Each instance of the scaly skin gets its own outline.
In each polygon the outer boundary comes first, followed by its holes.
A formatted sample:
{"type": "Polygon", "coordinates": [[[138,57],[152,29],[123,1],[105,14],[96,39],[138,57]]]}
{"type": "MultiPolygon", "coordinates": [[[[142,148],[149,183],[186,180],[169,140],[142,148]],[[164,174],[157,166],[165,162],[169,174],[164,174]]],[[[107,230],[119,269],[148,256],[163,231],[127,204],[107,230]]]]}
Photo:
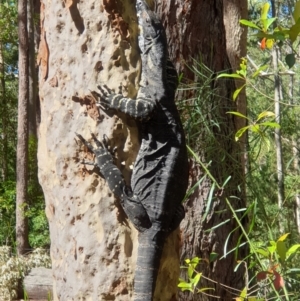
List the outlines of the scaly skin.
{"type": "Polygon", "coordinates": [[[96,163],[112,191],[120,200],[122,206],[128,217],[140,233],[137,263],[134,284],[134,301],[152,301],[164,242],[168,234],[177,228],[184,217],[184,210],[181,204],[187,188],[188,180],[188,163],[185,139],[179,115],[174,100],[177,84],[177,73],[168,56],[167,43],[165,32],[160,21],[143,0],[137,0],[136,7],[140,32],[138,41],[141,52],[142,69],[139,92],[136,99],[125,98],[122,94],[114,94],[107,86],[99,87],[100,106],[103,108],[123,112],[140,121],[141,146],[134,166],[131,181],[131,187],[127,187],[121,173],[113,163],[113,158],[107,149],[106,144],[99,141],[94,137],[95,148],[78,134],[79,139],[96,155],[96,163]]]}

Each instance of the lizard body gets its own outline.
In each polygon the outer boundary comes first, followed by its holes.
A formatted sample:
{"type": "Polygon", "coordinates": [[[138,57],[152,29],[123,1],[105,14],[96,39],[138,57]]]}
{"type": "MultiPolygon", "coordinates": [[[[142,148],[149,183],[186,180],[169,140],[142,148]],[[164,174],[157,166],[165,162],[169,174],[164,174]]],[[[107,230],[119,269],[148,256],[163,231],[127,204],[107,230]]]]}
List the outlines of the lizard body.
{"type": "Polygon", "coordinates": [[[100,142],[93,136],[96,146],[95,148],[81,136],[77,135],[80,139],[96,156],[96,163],[113,193],[120,198],[121,205],[130,220],[139,231],[139,242],[137,262],[134,281],[134,301],[152,301],[164,242],[168,234],[177,228],[184,217],[184,210],[181,204],[187,188],[188,180],[188,163],[185,139],[181,122],[174,100],[178,82],[176,70],[169,59],[165,31],[159,19],[149,8],[144,0],[137,0],[136,5],[139,29],[138,43],[141,53],[142,69],[139,90],[136,99],[125,98],[122,94],[114,94],[107,86],[99,87],[101,103],[105,108],[123,112],[140,121],[140,127],[141,145],[133,169],[130,188],[126,185],[121,173],[113,163],[113,159],[106,146],[106,141],[100,142]]]}

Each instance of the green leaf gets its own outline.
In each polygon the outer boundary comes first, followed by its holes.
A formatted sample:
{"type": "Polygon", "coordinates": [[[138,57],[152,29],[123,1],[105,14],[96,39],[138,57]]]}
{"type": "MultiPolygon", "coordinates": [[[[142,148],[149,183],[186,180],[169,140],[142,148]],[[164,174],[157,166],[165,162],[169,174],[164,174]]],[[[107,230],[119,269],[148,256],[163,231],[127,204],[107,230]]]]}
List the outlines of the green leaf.
{"type": "Polygon", "coordinates": [[[204,287],[206,288],[202,288],[197,291],[200,292],[204,292],[209,290],[213,290],[213,291],[216,289],[212,288],[208,288],[204,287]]]}
{"type": "Polygon", "coordinates": [[[252,77],[254,78],[257,77],[260,73],[262,71],[266,70],[268,67],[268,65],[264,65],[260,67],[253,73],[252,77]]]}
{"type": "Polygon", "coordinates": [[[212,186],[211,186],[207,200],[205,213],[203,215],[202,220],[204,221],[206,218],[208,214],[211,210],[211,204],[213,203],[215,186],[215,184],[217,183],[213,182],[212,186]]]}
{"type": "Polygon", "coordinates": [[[260,254],[266,258],[270,257],[269,256],[269,252],[267,250],[259,248],[260,249],[256,249],[255,251],[260,254]]]}
{"type": "Polygon", "coordinates": [[[273,112],[269,111],[265,111],[261,113],[258,115],[257,121],[258,121],[263,118],[268,117],[275,117],[275,114],[273,112]]]}
{"type": "Polygon", "coordinates": [[[297,1],[295,4],[293,15],[293,16],[295,23],[297,22],[300,17],[300,1],[297,1]]]}
{"type": "Polygon", "coordinates": [[[288,34],[288,31],[286,30],[281,30],[279,31],[275,31],[273,34],[275,40],[284,41],[285,41],[288,34]]]}
{"type": "Polygon", "coordinates": [[[241,19],[240,22],[241,24],[246,26],[260,30],[261,30],[261,28],[257,26],[257,25],[250,21],[243,19],[241,19]]]}
{"type": "Polygon", "coordinates": [[[219,254],[214,252],[211,252],[209,256],[209,262],[213,262],[214,261],[218,258],[219,254]]]}
{"type": "Polygon", "coordinates": [[[245,287],[241,292],[239,297],[243,298],[243,299],[247,297],[247,287],[245,287]]]}
{"type": "Polygon", "coordinates": [[[270,18],[262,20],[263,25],[263,29],[266,31],[267,31],[271,24],[275,22],[276,18],[270,18]]]}
{"type": "Polygon", "coordinates": [[[296,244],[292,246],[288,249],[287,253],[287,257],[288,257],[293,254],[297,252],[300,247],[300,244],[296,244]]]}
{"type": "Polygon", "coordinates": [[[197,273],[195,277],[192,279],[191,278],[191,282],[192,282],[194,286],[198,286],[197,285],[199,282],[202,275],[202,273],[197,273]]]}
{"type": "Polygon", "coordinates": [[[184,281],[180,282],[178,285],[178,287],[183,288],[191,288],[192,286],[192,284],[190,283],[188,283],[184,281]]]}
{"type": "Polygon", "coordinates": [[[292,268],[288,270],[287,273],[292,274],[290,273],[294,273],[299,274],[300,272],[300,268],[292,268]]]}
{"type": "Polygon", "coordinates": [[[198,265],[201,260],[201,258],[197,257],[193,257],[190,262],[193,264],[194,264],[198,265]]]}
{"type": "Polygon", "coordinates": [[[217,78],[226,77],[231,78],[235,78],[244,80],[244,77],[235,73],[236,74],[231,74],[223,73],[219,75],[218,74],[217,78]]]}
{"type": "Polygon", "coordinates": [[[283,235],[276,241],[279,242],[277,241],[282,241],[286,240],[286,239],[289,235],[291,233],[287,233],[283,235]]]}
{"type": "Polygon", "coordinates": [[[270,254],[273,254],[276,250],[276,245],[272,246],[268,246],[267,249],[269,250],[270,254]]]}
{"type": "Polygon", "coordinates": [[[286,246],[284,241],[277,241],[277,245],[276,247],[277,253],[282,261],[285,261],[286,257],[286,255],[287,251],[286,246]]]}
{"type": "Polygon", "coordinates": [[[192,276],[194,272],[193,266],[191,265],[189,265],[188,270],[188,277],[191,278],[192,278],[192,276]]]}
{"type": "Polygon", "coordinates": [[[250,121],[251,120],[244,115],[236,111],[228,111],[227,114],[232,114],[238,116],[242,118],[244,118],[250,121]]]}
{"type": "Polygon", "coordinates": [[[280,128],[280,125],[278,123],[274,122],[263,122],[259,124],[261,125],[274,128],[280,128]]]}
{"type": "Polygon", "coordinates": [[[300,30],[300,18],[297,23],[292,25],[288,31],[287,32],[288,35],[292,43],[296,40],[299,34],[300,30]]]}
{"type": "Polygon", "coordinates": [[[187,290],[193,292],[192,285],[191,283],[188,283],[184,281],[183,281],[179,283],[178,286],[181,290],[181,291],[185,291],[187,290]]]}
{"type": "Polygon", "coordinates": [[[205,232],[209,232],[227,223],[231,221],[231,219],[226,219],[226,220],[214,226],[209,229],[205,230],[205,232]]]}
{"type": "Polygon", "coordinates": [[[285,61],[289,68],[292,68],[294,65],[296,61],[294,53],[293,53],[286,55],[285,60],[285,61]]]}
{"type": "Polygon", "coordinates": [[[270,6],[270,5],[269,3],[265,3],[262,8],[261,15],[261,20],[263,20],[267,19],[270,6]]]}
{"type": "Polygon", "coordinates": [[[255,124],[248,127],[253,131],[251,132],[258,133],[260,132],[260,128],[259,124],[255,124]]]}
{"type": "Polygon", "coordinates": [[[247,126],[243,127],[236,132],[235,137],[235,141],[237,141],[241,138],[245,131],[249,129],[250,126],[247,126]]]}
{"type": "Polygon", "coordinates": [[[233,94],[233,100],[235,101],[238,95],[246,85],[245,83],[244,85],[237,89],[235,91],[233,94]]]}

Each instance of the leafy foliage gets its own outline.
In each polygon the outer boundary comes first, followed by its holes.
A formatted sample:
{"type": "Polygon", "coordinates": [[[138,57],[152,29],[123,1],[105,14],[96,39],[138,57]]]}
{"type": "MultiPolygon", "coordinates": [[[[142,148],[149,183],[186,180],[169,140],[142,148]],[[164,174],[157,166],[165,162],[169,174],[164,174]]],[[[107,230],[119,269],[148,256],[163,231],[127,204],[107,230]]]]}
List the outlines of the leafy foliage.
{"type": "MultiPolygon", "coordinates": [[[[237,255],[237,269],[242,265],[246,267],[247,272],[244,289],[237,292],[235,300],[239,301],[252,300],[299,300],[300,296],[299,289],[300,284],[299,229],[295,218],[297,205],[294,198],[299,196],[300,178],[299,149],[299,98],[298,83],[300,79],[298,49],[299,45],[300,21],[300,1],[275,1],[279,12],[276,18],[271,16],[270,5],[267,1],[256,0],[250,3],[258,3],[256,11],[252,5],[250,13],[251,20],[241,20],[241,25],[250,27],[248,57],[241,60],[240,69],[235,73],[225,73],[218,76],[219,80],[233,79],[241,82],[240,88],[236,90],[232,96],[234,102],[238,97],[240,92],[247,87],[247,93],[248,111],[246,115],[233,111],[227,113],[247,120],[247,126],[236,132],[234,140],[238,141],[242,135],[247,135],[249,146],[247,155],[248,161],[246,180],[247,196],[247,207],[238,212],[233,209],[230,205],[235,196],[229,197],[226,202],[243,233],[234,249],[229,251],[227,245],[232,233],[227,237],[223,250],[225,254],[219,254],[218,259],[223,259],[231,252],[238,254],[238,249],[246,243],[250,248],[250,254],[245,258],[239,259],[237,255]],[[280,127],[282,133],[283,149],[285,198],[280,211],[277,202],[277,173],[274,131],[280,127]],[[280,47],[283,54],[279,59],[279,66],[277,71],[281,78],[283,94],[280,105],[282,109],[280,125],[276,120],[276,115],[272,112],[274,104],[274,72],[272,64],[271,51],[273,47],[280,47]],[[249,220],[249,225],[245,228],[241,220],[246,215],[249,220]],[[283,225],[285,233],[280,231],[279,224],[283,225]],[[294,91],[292,78],[296,84],[294,91]],[[294,3],[292,12],[290,4],[294,3]]],[[[198,258],[193,258],[186,261],[187,274],[185,279],[180,279],[179,289],[196,293],[201,292],[201,280],[205,277],[200,266],[203,260],[198,258]]],[[[198,162],[216,186],[226,189],[224,184],[217,183],[207,172],[204,165],[198,162]]],[[[232,220],[227,219],[214,227],[221,227],[232,220]]],[[[201,109],[200,101],[193,112],[201,109]]],[[[199,146],[196,144],[194,154],[199,146]]],[[[204,179],[200,178],[198,185],[204,179]]],[[[195,121],[199,122],[200,118],[195,121]]]]}
{"type": "MultiPolygon", "coordinates": [[[[17,110],[18,70],[18,48],[17,25],[17,9],[15,0],[5,0],[0,2],[0,56],[4,64],[0,66],[0,135],[2,139],[0,139],[0,174],[1,178],[0,185],[0,245],[15,247],[15,221],[16,181],[16,168],[17,122],[17,110]]],[[[30,137],[29,142],[29,160],[28,197],[29,201],[27,214],[29,222],[29,239],[31,247],[48,247],[50,243],[48,225],[44,210],[44,202],[43,193],[38,182],[37,173],[37,142],[34,137],[30,137]]]]}
{"type": "Polygon", "coordinates": [[[51,268],[51,261],[49,256],[46,251],[41,249],[37,249],[29,255],[20,257],[11,256],[11,248],[6,246],[7,247],[0,247],[0,299],[10,301],[16,298],[17,296],[21,281],[24,277],[32,268],[37,267],[42,267],[51,268]]]}

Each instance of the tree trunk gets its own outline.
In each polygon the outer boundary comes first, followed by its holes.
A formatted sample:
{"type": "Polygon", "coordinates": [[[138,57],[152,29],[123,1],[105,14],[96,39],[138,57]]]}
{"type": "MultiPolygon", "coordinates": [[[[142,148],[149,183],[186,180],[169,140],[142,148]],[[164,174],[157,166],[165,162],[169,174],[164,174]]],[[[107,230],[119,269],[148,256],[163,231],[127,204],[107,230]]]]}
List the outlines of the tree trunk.
{"type": "MultiPolygon", "coordinates": [[[[291,146],[292,144],[293,164],[293,174],[297,177],[299,177],[300,166],[300,162],[299,159],[300,155],[298,147],[300,141],[298,131],[295,131],[292,136],[292,141],[291,146]]],[[[300,236],[300,195],[297,189],[295,193],[294,213],[295,219],[295,223],[297,227],[297,231],[300,236]]],[[[293,108],[295,104],[294,97],[294,78],[295,74],[294,72],[290,72],[289,79],[288,91],[289,101],[289,105],[293,108]]],[[[297,128],[299,123],[298,120],[297,113],[294,113],[294,127],[297,128]]]]}
{"type": "Polygon", "coordinates": [[[17,164],[16,168],[17,178],[17,184],[16,191],[17,189],[16,206],[16,237],[17,251],[19,255],[26,253],[29,247],[28,234],[28,224],[26,215],[27,197],[27,185],[28,181],[27,177],[28,173],[27,171],[28,163],[28,105],[29,99],[28,86],[29,88],[28,79],[29,76],[28,71],[28,44],[27,21],[27,0],[19,0],[18,5],[18,25],[19,47],[19,85],[18,108],[18,126],[17,133],[18,137],[17,146],[17,164]]]}
{"type": "MultiPolygon", "coordinates": [[[[283,156],[282,147],[281,128],[275,128],[275,136],[276,156],[277,178],[277,187],[278,209],[278,216],[279,230],[282,235],[284,232],[284,228],[283,217],[282,213],[285,196],[284,187],[284,177],[283,156]]],[[[279,74],[279,69],[278,65],[280,53],[279,47],[275,45],[272,51],[272,59],[274,71],[274,104],[275,120],[280,126],[281,122],[281,108],[280,103],[283,99],[282,90],[282,82],[281,78],[279,74]]]]}
{"type": "Polygon", "coordinates": [[[1,41],[0,42],[0,91],[1,117],[1,151],[0,149],[1,157],[1,180],[6,182],[7,178],[8,165],[7,154],[8,141],[7,136],[7,104],[6,97],[5,76],[5,71],[3,53],[3,45],[1,41]]]}
{"type": "MultiPolygon", "coordinates": [[[[224,21],[226,36],[226,45],[227,53],[233,73],[240,69],[241,59],[246,57],[247,45],[247,26],[241,26],[239,20],[248,18],[248,12],[247,1],[233,0],[224,0],[224,21]]],[[[244,134],[239,140],[239,143],[241,151],[241,160],[245,176],[249,170],[248,154],[247,150],[248,146],[248,135],[244,134]]],[[[247,116],[247,109],[246,88],[243,88],[236,99],[237,111],[246,116],[247,116]]],[[[235,121],[237,130],[246,126],[247,124],[247,120],[243,118],[235,117],[235,121]]],[[[239,80],[235,80],[236,89],[240,89],[244,83],[239,80]]]]}
{"type": "MultiPolygon", "coordinates": [[[[137,233],[123,212],[118,200],[114,198],[105,181],[98,175],[96,170],[81,163],[85,159],[92,161],[92,157],[86,158],[87,153],[81,151],[81,144],[76,140],[75,131],[86,137],[90,137],[90,131],[100,139],[105,135],[109,138],[112,148],[117,147],[116,160],[128,183],[132,165],[139,147],[135,122],[123,115],[111,117],[97,108],[90,91],[97,91],[97,85],[104,84],[117,91],[120,83],[123,87],[123,93],[131,97],[136,95],[138,87],[140,68],[137,34],[136,14],[133,2],[129,0],[103,1],[78,2],[53,0],[43,2],[41,9],[41,41],[39,50],[41,119],[38,135],[39,141],[38,157],[39,167],[39,179],[44,192],[46,203],[46,212],[50,225],[51,253],[54,281],[54,300],[132,300],[133,278],[137,255],[137,233]]],[[[179,241],[178,233],[173,233],[165,244],[155,300],[171,300],[176,295],[179,272],[179,241]]]]}
{"type": "Polygon", "coordinates": [[[28,118],[29,126],[28,124],[29,132],[29,137],[35,139],[37,138],[36,123],[36,115],[37,89],[38,85],[37,80],[36,59],[35,50],[36,49],[35,44],[35,34],[34,17],[34,13],[33,0],[28,0],[27,6],[28,16],[28,32],[29,44],[28,42],[29,47],[28,51],[29,63],[29,101],[28,118]]]}
{"type": "MultiPolygon", "coordinates": [[[[237,111],[237,106],[232,100],[232,94],[236,88],[234,82],[230,80],[212,80],[210,91],[216,91],[201,100],[201,112],[207,119],[200,130],[199,155],[200,159],[208,168],[210,172],[221,186],[230,175],[231,178],[225,189],[213,192],[213,202],[207,216],[203,219],[212,185],[211,179],[207,176],[186,203],[186,217],[182,223],[182,247],[181,256],[182,260],[196,256],[203,258],[202,265],[198,268],[204,275],[219,283],[214,283],[201,280],[200,288],[207,287],[215,288],[212,294],[223,300],[235,298],[235,293],[217,284],[222,283],[228,286],[240,289],[244,288],[243,278],[244,274],[241,267],[234,273],[236,260],[244,258],[244,250],[241,250],[237,258],[232,253],[224,258],[208,264],[211,252],[218,252],[219,258],[224,254],[223,250],[226,239],[231,235],[227,246],[227,251],[235,247],[241,234],[239,229],[230,234],[237,225],[232,218],[232,214],[225,203],[225,198],[237,195],[237,199],[230,199],[231,205],[236,209],[245,207],[244,178],[240,157],[241,150],[233,138],[238,126],[235,119],[227,111],[237,111]],[[231,221],[210,232],[206,231],[228,219],[231,221]]],[[[193,80],[195,76],[189,68],[193,63],[191,58],[197,59],[212,70],[212,78],[217,73],[225,70],[238,68],[235,55],[239,57],[246,51],[226,44],[226,37],[224,25],[224,18],[229,19],[234,12],[239,12],[240,17],[247,6],[247,0],[236,2],[235,9],[228,9],[228,1],[217,0],[213,1],[193,0],[184,1],[176,0],[166,0],[158,5],[158,10],[163,18],[167,31],[171,58],[175,57],[177,69],[189,80],[193,80]],[[231,66],[227,53],[231,49],[230,56],[235,64],[231,66]]],[[[191,171],[191,185],[195,184],[205,174],[204,170],[194,162],[191,171]]],[[[180,300],[214,300],[216,299],[200,294],[192,295],[186,292],[180,294],[180,300]]],[[[245,43],[245,37],[240,41],[242,31],[233,34],[237,43],[245,43]]],[[[245,110],[245,104],[240,102],[239,106],[245,110]]],[[[236,20],[236,24],[238,17],[232,15],[232,19],[236,20]]],[[[187,272],[183,270],[183,277],[187,272]]],[[[228,26],[228,34],[231,34],[228,26]]]]}

